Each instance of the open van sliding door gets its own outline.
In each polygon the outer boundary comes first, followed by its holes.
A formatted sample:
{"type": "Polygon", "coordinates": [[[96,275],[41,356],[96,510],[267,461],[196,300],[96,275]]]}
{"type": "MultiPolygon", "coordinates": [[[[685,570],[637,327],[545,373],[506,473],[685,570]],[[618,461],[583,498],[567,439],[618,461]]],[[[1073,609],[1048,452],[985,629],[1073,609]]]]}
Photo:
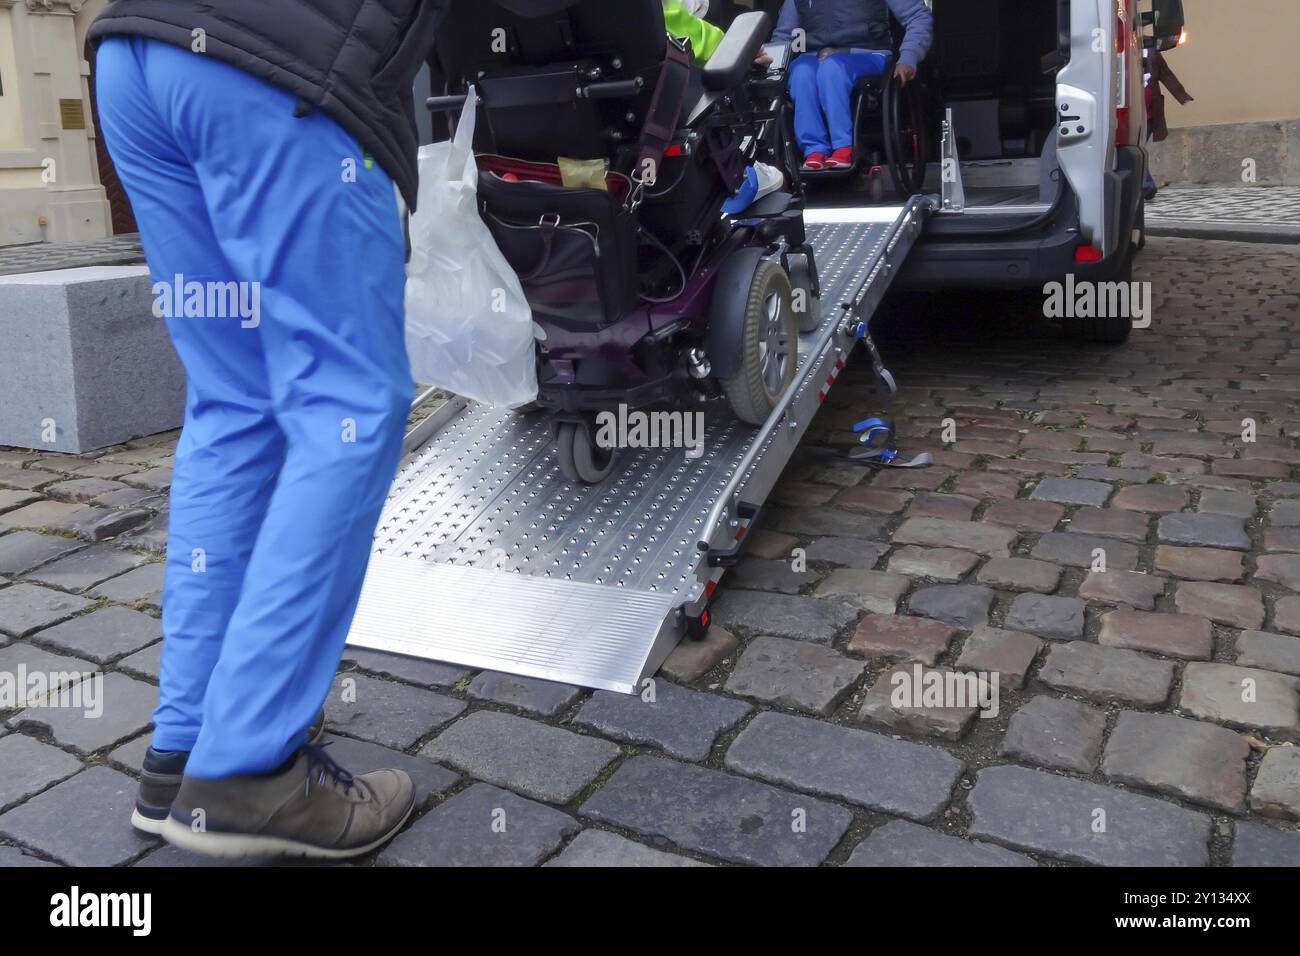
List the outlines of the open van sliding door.
{"type": "MultiPolygon", "coordinates": [[[[1114,208],[1117,197],[1110,196],[1117,134],[1117,91],[1122,81],[1119,63],[1125,58],[1117,53],[1117,0],[1062,0],[1058,0],[1058,34],[1062,53],[1068,53],[1069,61],[1058,73],[1056,98],[1059,165],[1077,197],[1081,237],[1107,257],[1118,248],[1122,236],[1108,212],[1114,208]]],[[[1118,0],[1121,7],[1128,7],[1127,0],[1118,0]]]]}

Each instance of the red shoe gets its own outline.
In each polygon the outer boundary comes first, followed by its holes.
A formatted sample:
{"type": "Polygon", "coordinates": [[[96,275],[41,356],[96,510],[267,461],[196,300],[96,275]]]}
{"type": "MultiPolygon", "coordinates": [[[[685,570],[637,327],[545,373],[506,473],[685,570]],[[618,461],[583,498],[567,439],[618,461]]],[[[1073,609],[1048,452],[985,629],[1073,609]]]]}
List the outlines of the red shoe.
{"type": "Polygon", "coordinates": [[[806,155],[802,170],[815,171],[825,168],[827,160],[825,154],[821,152],[813,152],[806,155]]]}
{"type": "Polygon", "coordinates": [[[826,163],[827,168],[839,168],[848,167],[853,164],[852,147],[843,147],[834,150],[826,163]]]}

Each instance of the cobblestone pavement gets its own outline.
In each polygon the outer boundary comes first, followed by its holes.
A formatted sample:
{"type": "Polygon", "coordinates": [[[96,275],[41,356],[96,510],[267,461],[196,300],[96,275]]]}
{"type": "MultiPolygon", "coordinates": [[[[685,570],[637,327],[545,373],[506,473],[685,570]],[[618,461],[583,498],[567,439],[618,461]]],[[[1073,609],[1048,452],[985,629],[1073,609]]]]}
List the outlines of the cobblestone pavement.
{"type": "Polygon", "coordinates": [[[1155,201],[1147,207],[1148,219],[1202,220],[1221,223],[1250,224],[1279,224],[1300,227],[1300,186],[1236,186],[1179,184],[1162,187],[1155,201]]]}
{"type": "Polygon", "coordinates": [[[1146,226],[1153,234],[1171,237],[1290,243],[1300,243],[1300,187],[1288,186],[1178,185],[1161,187],[1156,199],[1146,204],[1146,226]]]}
{"type": "MultiPolygon", "coordinates": [[[[904,448],[934,452],[933,468],[878,473],[800,452],[782,479],[746,560],[726,577],[708,639],[679,648],[654,684],[654,702],[358,650],[348,652],[327,715],[339,761],[355,770],[398,764],[414,774],[422,802],[404,833],[363,864],[641,864],[1300,865],[1300,710],[1300,380],[1293,249],[1153,238],[1138,267],[1155,285],[1154,324],[1117,351],[1063,343],[1043,319],[1007,299],[947,297],[916,313],[898,306],[880,338],[902,386],[904,448]],[[898,670],[909,676],[972,671],[999,675],[996,717],[941,700],[906,709],[889,693],[898,670]]],[[[194,858],[132,832],[126,820],[158,680],[160,555],[173,436],[160,435],[85,458],[0,450],[0,672],[105,672],[103,717],[40,708],[0,713],[0,863],[180,865],[194,858]]],[[[848,425],[872,411],[860,362],[834,390],[808,444],[843,440],[848,425]]]]}

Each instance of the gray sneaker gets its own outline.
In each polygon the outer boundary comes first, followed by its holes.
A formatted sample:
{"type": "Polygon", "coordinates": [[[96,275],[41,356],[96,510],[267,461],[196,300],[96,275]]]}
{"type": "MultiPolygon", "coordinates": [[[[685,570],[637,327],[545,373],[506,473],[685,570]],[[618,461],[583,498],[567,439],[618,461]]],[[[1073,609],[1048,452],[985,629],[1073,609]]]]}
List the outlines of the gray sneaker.
{"type": "Polygon", "coordinates": [[[333,859],[357,856],[379,847],[397,833],[415,807],[414,784],[402,770],[379,770],[354,776],[337,764],[325,751],[324,745],[305,745],[285,768],[267,775],[248,775],[209,780],[186,776],[161,832],[168,842],[200,854],[230,858],[276,855],[333,859]]]}
{"type": "MultiPolygon", "coordinates": [[[[131,817],[132,826],[141,831],[153,835],[159,835],[174,800],[180,788],[189,753],[184,751],[158,751],[149,746],[143,759],[138,793],[131,817]]],[[[307,729],[308,743],[318,743],[324,735],[325,714],[321,709],[307,729]]]]}

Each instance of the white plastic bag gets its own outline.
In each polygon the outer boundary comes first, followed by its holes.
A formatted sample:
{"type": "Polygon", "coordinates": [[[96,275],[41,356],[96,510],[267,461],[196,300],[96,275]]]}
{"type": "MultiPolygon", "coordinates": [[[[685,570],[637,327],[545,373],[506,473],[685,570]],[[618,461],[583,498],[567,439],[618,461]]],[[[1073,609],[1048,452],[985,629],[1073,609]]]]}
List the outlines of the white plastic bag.
{"type": "Polygon", "coordinates": [[[518,406],[534,400],[538,396],[532,315],[517,277],[500,252],[476,208],[477,171],[472,147],[477,105],[476,92],[471,88],[453,141],[423,146],[419,151],[418,208],[409,221],[411,248],[405,293],[407,347],[414,379],[493,406],[518,406]]]}

